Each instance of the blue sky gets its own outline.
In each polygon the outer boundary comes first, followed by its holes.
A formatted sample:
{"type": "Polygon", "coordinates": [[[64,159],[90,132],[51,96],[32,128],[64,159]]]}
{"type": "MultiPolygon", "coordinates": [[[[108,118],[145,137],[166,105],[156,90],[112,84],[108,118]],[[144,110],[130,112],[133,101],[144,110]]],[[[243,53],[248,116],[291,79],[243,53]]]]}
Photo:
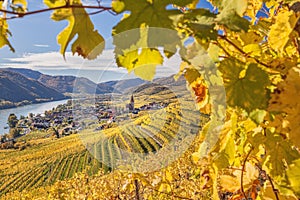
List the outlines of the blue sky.
{"type": "MultiPolygon", "coordinates": [[[[128,75],[126,70],[124,69],[117,68],[113,61],[113,55],[111,50],[106,50],[101,60],[102,65],[98,66],[100,61],[86,61],[77,56],[72,56],[68,48],[66,56],[67,61],[58,53],[60,48],[56,41],[56,37],[67,25],[67,21],[55,22],[50,19],[51,12],[47,12],[8,21],[9,29],[13,35],[10,39],[11,43],[17,52],[11,53],[8,47],[0,48],[0,68],[9,67],[18,67],[34,69],[50,75],[74,75],[87,77],[96,82],[100,82],[109,80],[135,77],[132,75],[128,75]]],[[[110,40],[112,27],[116,25],[122,16],[114,16],[108,12],[104,12],[99,14],[91,16],[91,18],[94,23],[95,27],[105,40],[110,40]]],[[[45,7],[41,0],[28,0],[28,9],[31,11],[43,8],[45,7]]],[[[168,70],[158,69],[158,76],[165,74],[175,73],[177,71],[168,67],[168,70]]],[[[96,0],[81,0],[86,5],[97,5],[96,0]]],[[[208,7],[209,4],[205,1],[201,0],[198,6],[201,7],[208,7]]],[[[111,0],[102,0],[101,3],[104,6],[110,6],[111,0]]],[[[174,58],[174,60],[169,61],[169,65],[175,62],[179,62],[178,58],[174,58]]]]}

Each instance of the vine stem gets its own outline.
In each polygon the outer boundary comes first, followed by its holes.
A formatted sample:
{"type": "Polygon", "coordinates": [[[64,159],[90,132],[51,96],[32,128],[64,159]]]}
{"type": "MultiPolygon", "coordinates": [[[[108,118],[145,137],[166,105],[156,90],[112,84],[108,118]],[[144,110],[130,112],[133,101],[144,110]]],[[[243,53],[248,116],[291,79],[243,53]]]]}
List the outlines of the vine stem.
{"type": "MultiPolygon", "coordinates": [[[[275,187],[271,177],[270,178],[269,174],[265,173],[267,178],[268,178],[269,181],[271,185],[273,192],[275,196],[276,200],[280,200],[278,195],[278,191],[275,187]]],[[[265,172],[262,168],[262,167],[257,164],[256,163],[256,167],[258,167],[260,171],[264,171],[265,172]]]]}
{"type": "Polygon", "coordinates": [[[137,179],[134,180],[135,188],[135,194],[136,200],[141,200],[140,196],[140,192],[139,191],[140,187],[137,179]]]}
{"type": "Polygon", "coordinates": [[[251,148],[247,154],[243,162],[241,174],[241,181],[240,179],[241,185],[241,191],[245,199],[248,199],[245,193],[243,183],[243,178],[246,164],[249,157],[253,149],[253,147],[251,147],[251,148]]]}
{"type": "Polygon", "coordinates": [[[55,10],[59,9],[72,8],[76,8],[93,9],[100,9],[100,11],[111,11],[112,9],[111,7],[99,6],[101,5],[96,6],[82,5],[73,5],[65,4],[67,5],[54,7],[44,9],[36,10],[28,12],[20,13],[21,12],[9,11],[11,10],[0,9],[0,13],[1,12],[8,14],[17,15],[11,18],[7,18],[10,19],[17,18],[21,18],[25,16],[30,15],[46,12],[55,10]]]}
{"type": "Polygon", "coordinates": [[[262,62],[256,58],[253,57],[249,55],[240,48],[225,36],[221,35],[219,35],[219,37],[227,42],[240,52],[242,55],[248,58],[251,58],[255,60],[255,62],[266,67],[267,68],[268,68],[270,67],[266,64],[262,62]]]}
{"type": "Polygon", "coordinates": [[[267,174],[268,180],[269,180],[273,191],[275,195],[276,200],[279,200],[278,192],[277,188],[276,190],[273,182],[270,176],[267,174]]]}

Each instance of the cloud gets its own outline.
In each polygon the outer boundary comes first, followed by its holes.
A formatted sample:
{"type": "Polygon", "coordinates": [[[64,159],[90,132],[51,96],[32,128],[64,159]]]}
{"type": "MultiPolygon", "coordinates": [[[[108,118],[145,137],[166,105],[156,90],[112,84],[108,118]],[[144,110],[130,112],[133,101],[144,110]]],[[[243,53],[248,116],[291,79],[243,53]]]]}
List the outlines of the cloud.
{"type": "Polygon", "coordinates": [[[49,45],[41,44],[35,44],[32,46],[45,48],[51,47],[49,45]]]}
{"type": "MultiPolygon", "coordinates": [[[[20,57],[11,58],[7,58],[3,59],[7,62],[0,63],[0,67],[25,68],[41,71],[52,71],[52,75],[55,70],[57,75],[60,71],[63,73],[68,70],[85,71],[89,70],[102,72],[110,74],[113,73],[124,74],[124,76],[130,76],[125,68],[121,68],[116,66],[113,50],[104,50],[102,54],[96,59],[91,61],[90,60],[86,60],[76,55],[73,56],[71,52],[66,52],[65,61],[61,54],[57,52],[35,53],[29,53],[25,54],[20,57]]],[[[180,61],[180,57],[176,54],[170,59],[165,59],[165,63],[161,66],[157,66],[157,72],[156,77],[162,77],[171,75],[177,73],[179,69],[180,61]]],[[[86,75],[84,75],[88,78],[92,78],[86,75]]],[[[84,71],[82,74],[86,74],[84,71]]]]}
{"type": "Polygon", "coordinates": [[[71,52],[67,52],[65,57],[66,61],[61,54],[57,52],[35,53],[29,53],[25,54],[20,57],[12,58],[6,58],[7,63],[1,63],[2,66],[20,68],[28,68],[37,70],[40,69],[97,69],[102,70],[106,69],[109,65],[114,65],[114,58],[111,50],[107,50],[102,53],[98,58],[98,59],[91,61],[83,59],[77,55],[73,56],[71,52]]]}

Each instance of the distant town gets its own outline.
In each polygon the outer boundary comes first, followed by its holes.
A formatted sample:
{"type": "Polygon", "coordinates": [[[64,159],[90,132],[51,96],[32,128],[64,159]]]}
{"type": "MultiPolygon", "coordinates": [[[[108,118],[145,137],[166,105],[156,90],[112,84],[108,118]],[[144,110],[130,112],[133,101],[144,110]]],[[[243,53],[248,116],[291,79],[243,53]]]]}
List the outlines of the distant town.
{"type": "Polygon", "coordinates": [[[46,131],[49,133],[47,137],[53,136],[57,138],[63,137],[72,134],[80,133],[81,130],[93,127],[93,131],[97,131],[109,128],[115,126],[123,121],[136,116],[142,111],[151,110],[157,110],[168,106],[168,103],[162,102],[153,102],[137,107],[135,105],[134,95],[131,95],[130,100],[126,103],[118,105],[111,105],[111,95],[102,95],[94,99],[89,98],[74,100],[68,100],[67,103],[59,105],[51,110],[48,110],[41,114],[35,114],[29,113],[28,116],[21,116],[19,120],[13,113],[9,116],[8,123],[9,133],[4,135],[0,136],[0,149],[14,148],[15,141],[16,139],[28,134],[33,131],[46,131]]]}

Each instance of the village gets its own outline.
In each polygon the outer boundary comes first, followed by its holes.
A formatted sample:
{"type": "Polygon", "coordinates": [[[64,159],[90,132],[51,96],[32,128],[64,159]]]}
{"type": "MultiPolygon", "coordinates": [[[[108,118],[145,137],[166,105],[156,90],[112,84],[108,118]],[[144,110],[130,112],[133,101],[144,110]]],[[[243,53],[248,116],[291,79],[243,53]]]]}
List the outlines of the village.
{"type": "Polygon", "coordinates": [[[132,94],[128,104],[117,106],[109,104],[112,96],[106,95],[93,99],[93,104],[88,103],[92,100],[89,98],[77,100],[68,100],[66,104],[62,104],[51,110],[48,110],[41,114],[35,114],[29,113],[27,117],[22,116],[17,122],[14,131],[19,133],[12,136],[7,134],[0,137],[0,149],[12,147],[16,139],[28,134],[33,131],[48,131],[49,133],[48,137],[53,136],[57,138],[63,137],[72,134],[80,133],[81,130],[93,127],[94,132],[112,127],[128,119],[137,117],[140,112],[150,110],[157,110],[168,106],[168,103],[162,102],[153,102],[137,107],[135,105],[135,100],[132,94]]]}

